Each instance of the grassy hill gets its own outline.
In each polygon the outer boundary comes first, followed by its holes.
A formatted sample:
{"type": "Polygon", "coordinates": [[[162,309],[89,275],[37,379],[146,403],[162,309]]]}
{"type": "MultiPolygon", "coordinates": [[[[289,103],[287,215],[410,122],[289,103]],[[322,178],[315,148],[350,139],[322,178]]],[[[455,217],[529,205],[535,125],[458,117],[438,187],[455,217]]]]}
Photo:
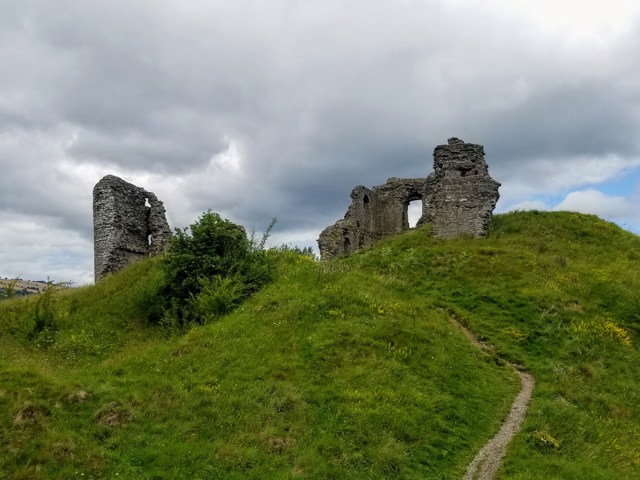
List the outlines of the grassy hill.
{"type": "Polygon", "coordinates": [[[185,330],[149,323],[160,272],[157,260],[139,263],[94,286],[0,302],[0,478],[249,479],[459,479],[478,450],[496,432],[520,386],[506,360],[522,365],[536,377],[536,388],[524,427],[510,447],[500,479],[640,479],[640,238],[595,217],[569,213],[519,212],[495,217],[489,239],[436,240],[424,228],[388,240],[348,258],[322,264],[290,252],[279,252],[277,279],[232,313],[208,324],[185,330]],[[495,348],[492,353],[481,352],[451,321],[453,317],[495,348]]]}
{"type": "Polygon", "coordinates": [[[0,278],[0,299],[9,298],[13,296],[23,296],[41,293],[47,287],[47,282],[43,281],[33,281],[17,279],[0,278]]]}

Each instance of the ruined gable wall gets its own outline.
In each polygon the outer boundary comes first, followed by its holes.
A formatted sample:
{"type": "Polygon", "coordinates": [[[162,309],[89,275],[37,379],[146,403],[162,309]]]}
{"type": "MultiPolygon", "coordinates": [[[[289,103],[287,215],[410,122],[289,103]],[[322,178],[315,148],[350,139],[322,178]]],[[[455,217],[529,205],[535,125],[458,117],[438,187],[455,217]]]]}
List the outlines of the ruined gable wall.
{"type": "Polygon", "coordinates": [[[384,185],[376,186],[371,189],[361,186],[355,187],[351,194],[352,201],[343,220],[339,221],[323,230],[318,240],[321,257],[326,259],[350,253],[356,250],[372,244],[376,241],[389,235],[395,234],[409,229],[407,210],[409,202],[422,198],[425,179],[407,179],[391,178],[384,185]]]}
{"type": "Polygon", "coordinates": [[[398,178],[391,178],[384,184],[373,188],[380,205],[373,214],[375,217],[375,229],[380,238],[400,233],[409,229],[408,213],[408,206],[411,201],[423,199],[424,191],[425,178],[404,179],[398,178]]]}
{"type": "Polygon", "coordinates": [[[363,186],[356,186],[351,193],[351,203],[343,219],[324,229],[319,236],[318,242],[321,258],[332,258],[350,253],[364,246],[369,245],[376,240],[372,235],[373,227],[373,219],[370,211],[376,208],[377,200],[373,191],[363,186]]]}
{"type": "Polygon", "coordinates": [[[484,159],[484,149],[482,145],[471,144],[454,137],[448,140],[447,145],[439,145],[434,150],[434,172],[428,176],[425,186],[425,193],[423,201],[423,215],[419,224],[428,223],[433,225],[432,236],[448,238],[464,235],[479,237],[487,235],[492,213],[499,198],[498,188],[500,184],[491,178],[488,172],[488,167],[484,159]]]}
{"type": "Polygon", "coordinates": [[[107,175],[96,184],[93,191],[94,253],[94,265],[96,281],[112,273],[137,260],[164,252],[168,247],[171,231],[166,220],[164,207],[154,194],[112,175],[107,175]]]}

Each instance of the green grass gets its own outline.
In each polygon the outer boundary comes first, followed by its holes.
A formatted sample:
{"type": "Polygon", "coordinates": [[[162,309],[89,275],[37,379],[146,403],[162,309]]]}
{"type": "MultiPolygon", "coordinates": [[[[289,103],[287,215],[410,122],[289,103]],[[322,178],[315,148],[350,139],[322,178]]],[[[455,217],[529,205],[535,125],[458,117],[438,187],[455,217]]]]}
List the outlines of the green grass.
{"type": "Polygon", "coordinates": [[[506,360],[524,365],[538,380],[525,425],[509,450],[500,478],[533,478],[640,479],[640,359],[639,238],[597,218],[578,214],[529,212],[495,216],[490,238],[442,241],[429,237],[427,228],[413,231],[341,260],[321,264],[288,252],[279,254],[277,279],[231,314],[187,331],[149,323],[148,318],[158,318],[154,300],[161,274],[156,261],[139,263],[95,286],[57,293],[48,307],[54,318],[52,327],[34,333],[35,298],[0,301],[0,478],[255,479],[313,478],[318,479],[460,479],[475,453],[497,430],[520,386],[506,360]],[[481,353],[449,320],[451,314],[497,349],[495,354],[481,353]]]}

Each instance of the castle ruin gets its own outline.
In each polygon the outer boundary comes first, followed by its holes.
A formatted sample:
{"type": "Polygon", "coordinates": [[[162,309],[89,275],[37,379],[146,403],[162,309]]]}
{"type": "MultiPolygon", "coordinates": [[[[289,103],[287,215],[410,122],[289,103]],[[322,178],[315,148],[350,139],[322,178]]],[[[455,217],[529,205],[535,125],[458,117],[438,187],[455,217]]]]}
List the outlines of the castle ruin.
{"type": "Polygon", "coordinates": [[[408,206],[411,201],[423,199],[425,178],[409,179],[390,178],[384,185],[375,186],[371,189],[361,186],[355,187],[351,194],[352,202],[347,211],[345,217],[323,231],[318,241],[321,257],[325,259],[347,254],[366,246],[370,245],[384,237],[402,232],[409,229],[408,206]]]}
{"type": "Polygon", "coordinates": [[[405,179],[391,178],[383,185],[375,186],[371,189],[361,186],[355,187],[351,194],[352,201],[343,219],[324,229],[318,240],[321,257],[327,259],[350,253],[387,236],[409,230],[408,213],[409,202],[422,199],[422,215],[417,225],[432,223],[431,235],[438,237],[448,238],[464,235],[479,237],[487,235],[493,211],[499,197],[498,189],[500,184],[489,176],[488,167],[484,159],[484,149],[482,145],[470,144],[454,137],[449,139],[447,145],[439,145],[434,150],[434,171],[426,178],[405,179]]]}
{"type": "Polygon", "coordinates": [[[93,191],[94,255],[95,278],[96,282],[108,275],[121,269],[137,260],[163,253],[168,249],[171,233],[166,217],[164,205],[154,194],[112,175],[107,175],[96,184],[93,191]]]}

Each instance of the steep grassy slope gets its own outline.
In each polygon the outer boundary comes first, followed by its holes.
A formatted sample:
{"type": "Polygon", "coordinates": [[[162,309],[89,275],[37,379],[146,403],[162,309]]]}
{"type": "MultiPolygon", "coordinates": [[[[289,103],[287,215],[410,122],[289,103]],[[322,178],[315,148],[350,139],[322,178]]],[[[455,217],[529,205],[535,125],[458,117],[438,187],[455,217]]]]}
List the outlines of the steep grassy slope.
{"type": "Polygon", "coordinates": [[[51,327],[34,329],[37,298],[0,302],[0,478],[363,478],[459,478],[481,445],[495,433],[520,385],[502,358],[525,365],[538,379],[525,429],[516,439],[500,475],[505,478],[640,478],[639,352],[640,314],[639,287],[640,239],[594,217],[566,213],[538,214],[532,212],[496,216],[490,239],[438,241],[417,230],[340,261],[322,264],[291,254],[280,254],[278,279],[234,313],[205,326],[178,333],[167,326],[147,325],[160,272],[155,262],[140,263],[98,285],[56,295],[45,305],[41,299],[38,312],[51,313],[51,327]],[[477,351],[450,321],[452,315],[497,348],[493,356],[477,351]]]}

